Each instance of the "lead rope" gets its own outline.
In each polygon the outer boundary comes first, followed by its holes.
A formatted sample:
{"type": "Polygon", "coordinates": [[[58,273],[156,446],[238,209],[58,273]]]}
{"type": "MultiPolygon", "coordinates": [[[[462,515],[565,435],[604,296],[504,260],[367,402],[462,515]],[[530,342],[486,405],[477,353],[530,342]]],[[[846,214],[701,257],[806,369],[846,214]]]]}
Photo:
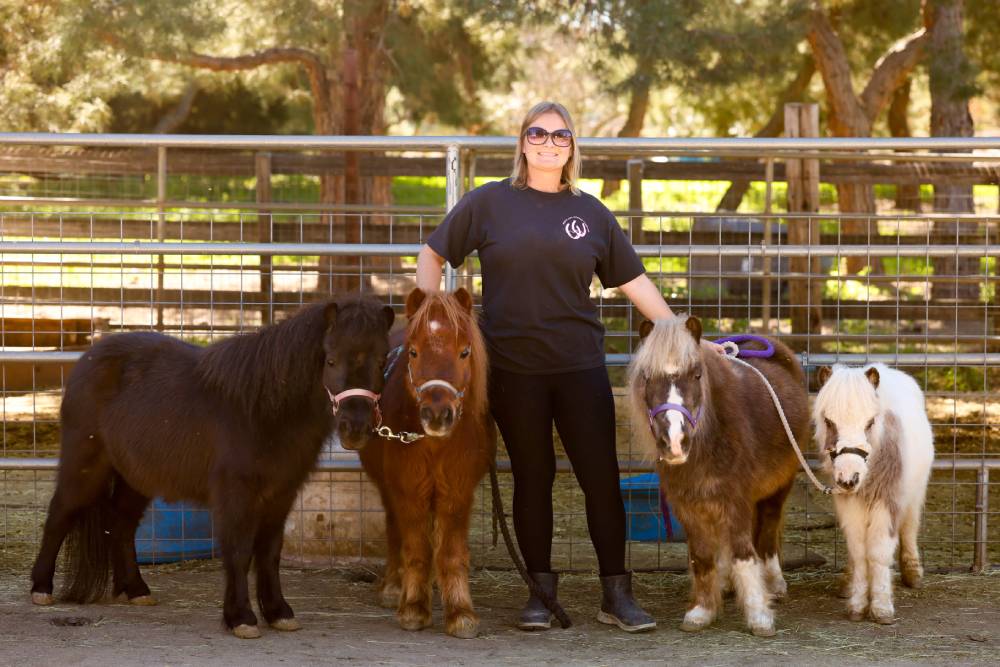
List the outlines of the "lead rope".
{"type": "Polygon", "coordinates": [[[515,547],[507,523],[503,508],[503,504],[499,489],[496,461],[495,456],[490,462],[490,478],[492,490],[492,505],[494,522],[499,524],[508,552],[516,568],[527,585],[532,595],[538,598],[544,605],[556,618],[564,630],[572,625],[571,619],[557,601],[546,594],[530,576],[515,547]]]}
{"type": "Polygon", "coordinates": [[[797,456],[802,468],[816,488],[825,495],[830,495],[841,491],[829,486],[823,485],[815,475],[808,464],[793,434],[779,399],[768,380],[760,370],[735,355],[739,353],[739,348],[733,343],[723,344],[727,358],[750,369],[760,377],[772,399],[788,438],[797,456]]]}

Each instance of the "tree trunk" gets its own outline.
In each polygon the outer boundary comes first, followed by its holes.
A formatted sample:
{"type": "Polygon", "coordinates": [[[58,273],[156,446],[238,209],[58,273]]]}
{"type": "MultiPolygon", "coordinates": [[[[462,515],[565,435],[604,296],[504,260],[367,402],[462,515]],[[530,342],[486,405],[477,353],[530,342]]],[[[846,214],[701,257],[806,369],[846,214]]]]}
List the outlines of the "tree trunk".
{"type": "MultiPolygon", "coordinates": [[[[824,82],[830,114],[829,127],[836,137],[870,137],[873,121],[888,105],[894,92],[908,77],[921,58],[927,36],[925,30],[921,30],[900,41],[879,59],[861,95],[855,93],[851,79],[850,65],[842,43],[822,9],[818,7],[811,14],[807,38],[824,82]]],[[[877,231],[871,218],[875,211],[874,193],[870,185],[842,184],[837,187],[840,213],[860,217],[840,222],[843,233],[876,235],[877,231]]],[[[856,273],[868,265],[864,258],[847,258],[847,272],[856,273]]]]}
{"type": "MultiPolygon", "coordinates": [[[[975,134],[969,107],[968,63],[963,48],[963,0],[926,0],[923,8],[925,24],[930,32],[930,45],[931,135],[945,137],[970,137],[975,134]]],[[[934,208],[936,212],[957,213],[974,213],[973,186],[959,185],[934,185],[934,208]]],[[[934,241],[943,244],[962,245],[962,235],[977,233],[978,224],[970,221],[940,220],[934,222],[934,241]]],[[[965,276],[981,274],[978,258],[943,257],[935,259],[935,274],[946,276],[965,276]]],[[[979,284],[934,280],[932,291],[932,299],[979,299],[979,284]]]]}
{"type": "MultiPolygon", "coordinates": [[[[646,63],[639,62],[631,91],[629,111],[625,123],[618,133],[617,137],[638,137],[642,130],[649,103],[649,97],[652,79],[650,66],[646,63]]],[[[618,191],[621,187],[621,180],[605,180],[602,186],[601,197],[606,198],[618,191]]]]}
{"type": "MultiPolygon", "coordinates": [[[[891,137],[912,137],[908,119],[912,78],[908,80],[894,92],[887,119],[891,137]]],[[[922,212],[922,205],[920,199],[920,186],[916,184],[901,184],[897,186],[895,208],[902,210],[911,210],[917,213],[922,212]]]]}
{"type": "MultiPolygon", "coordinates": [[[[350,136],[384,134],[385,79],[388,62],[382,40],[388,15],[388,2],[384,0],[371,2],[353,0],[344,3],[343,22],[345,36],[337,54],[340,67],[330,93],[330,108],[339,111],[335,121],[337,133],[350,136]]],[[[370,177],[362,177],[360,165],[365,154],[348,150],[345,154],[345,167],[341,178],[333,178],[334,182],[342,181],[343,202],[347,204],[376,204],[387,205],[391,203],[391,188],[384,183],[376,185],[370,177]]],[[[358,291],[364,289],[370,281],[362,274],[372,266],[372,259],[359,256],[326,257],[321,264],[321,274],[329,276],[328,285],[332,292],[358,291]]],[[[377,226],[385,229],[391,221],[385,216],[374,217],[367,214],[332,215],[327,222],[335,243],[358,243],[374,235],[367,232],[377,226]]],[[[341,189],[333,185],[330,190],[341,189]]]]}

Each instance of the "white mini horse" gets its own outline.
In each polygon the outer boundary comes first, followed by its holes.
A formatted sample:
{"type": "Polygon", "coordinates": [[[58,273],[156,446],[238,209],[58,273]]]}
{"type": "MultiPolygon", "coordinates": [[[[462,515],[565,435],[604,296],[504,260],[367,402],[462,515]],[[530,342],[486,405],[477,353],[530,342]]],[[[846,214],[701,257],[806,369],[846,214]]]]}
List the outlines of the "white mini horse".
{"type": "Polygon", "coordinates": [[[860,368],[839,366],[819,369],[819,377],[822,387],[815,400],[813,412],[817,441],[822,448],[824,468],[832,475],[839,492],[833,496],[838,519],[846,538],[850,561],[847,569],[848,607],[850,620],[863,620],[867,608],[873,621],[887,625],[895,622],[891,576],[891,565],[897,542],[901,541],[900,568],[904,586],[919,587],[923,574],[917,547],[917,535],[934,453],[932,431],[926,414],[923,392],[909,375],[881,364],[873,364],[860,368]]]}

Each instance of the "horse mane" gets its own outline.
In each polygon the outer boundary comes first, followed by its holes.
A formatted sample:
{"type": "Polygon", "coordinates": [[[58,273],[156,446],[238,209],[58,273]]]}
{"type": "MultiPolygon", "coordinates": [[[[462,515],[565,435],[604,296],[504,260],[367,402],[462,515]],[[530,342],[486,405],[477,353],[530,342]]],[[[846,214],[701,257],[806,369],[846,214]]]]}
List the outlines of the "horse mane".
{"type": "Polygon", "coordinates": [[[361,335],[385,323],[380,304],[375,298],[353,296],[307,305],[284,321],[263,328],[256,332],[237,335],[206,347],[197,364],[196,373],[203,382],[251,417],[270,421],[300,410],[309,405],[315,394],[325,356],[323,342],[327,327],[325,312],[329,303],[338,303],[337,327],[343,327],[345,336],[361,335]]]}
{"type": "Polygon", "coordinates": [[[878,398],[871,383],[865,374],[866,367],[850,367],[839,364],[832,366],[832,373],[815,398],[813,408],[814,423],[816,428],[816,440],[821,448],[825,442],[826,434],[825,416],[833,414],[840,415],[858,415],[870,412],[872,403],[876,405],[876,412],[881,412],[878,398]]]}
{"type": "Polygon", "coordinates": [[[465,409],[477,417],[485,414],[487,407],[487,394],[488,360],[485,344],[475,310],[469,313],[450,292],[429,292],[425,297],[418,309],[408,321],[405,338],[409,339],[419,331],[428,329],[432,312],[441,312],[455,331],[465,331],[470,341],[470,358],[472,366],[471,380],[465,399],[465,409]]]}
{"type": "MultiPolygon", "coordinates": [[[[703,359],[700,345],[685,326],[687,315],[681,315],[654,322],[654,327],[634,354],[627,373],[628,393],[628,407],[634,436],[647,458],[656,459],[656,444],[647,426],[648,414],[644,395],[646,378],[667,372],[681,372],[690,368],[703,359]]],[[[702,384],[705,407],[702,420],[712,419],[708,381],[709,373],[704,373],[702,384]]]]}

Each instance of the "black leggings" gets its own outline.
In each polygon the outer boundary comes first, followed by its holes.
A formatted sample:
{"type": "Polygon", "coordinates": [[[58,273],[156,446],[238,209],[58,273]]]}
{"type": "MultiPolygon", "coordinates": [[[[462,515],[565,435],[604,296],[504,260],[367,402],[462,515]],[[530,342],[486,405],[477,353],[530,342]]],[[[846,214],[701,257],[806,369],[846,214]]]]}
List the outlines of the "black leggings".
{"type": "Polygon", "coordinates": [[[615,410],[609,379],[605,367],[548,375],[526,375],[495,368],[491,369],[490,405],[510,457],[514,480],[513,517],[518,543],[527,568],[532,572],[550,572],[553,529],[552,487],[556,468],[552,431],[554,422],[579,484],[584,493],[589,533],[597,554],[601,576],[624,574],[625,534],[624,507],[619,488],[619,471],[615,446],[615,410]]]}

